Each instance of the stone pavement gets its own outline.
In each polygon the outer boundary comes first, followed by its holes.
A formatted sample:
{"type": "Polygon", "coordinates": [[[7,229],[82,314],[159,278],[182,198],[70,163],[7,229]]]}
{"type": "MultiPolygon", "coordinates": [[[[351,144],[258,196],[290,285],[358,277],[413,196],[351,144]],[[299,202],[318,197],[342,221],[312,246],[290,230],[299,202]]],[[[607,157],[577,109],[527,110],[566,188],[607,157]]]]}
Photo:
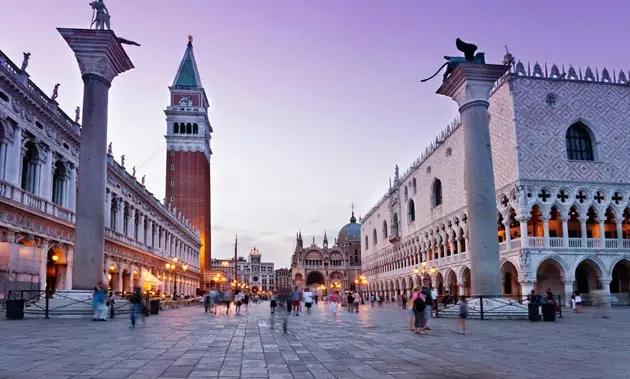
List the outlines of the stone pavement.
{"type": "Polygon", "coordinates": [[[461,336],[454,333],[456,320],[434,319],[430,321],[433,331],[427,336],[412,335],[407,329],[406,312],[393,307],[371,308],[367,304],[359,314],[350,314],[343,310],[334,318],[323,304],[316,307],[312,315],[290,316],[288,334],[281,333],[283,314],[270,315],[267,303],[252,306],[244,316],[203,314],[200,307],[173,310],[149,317],[135,329],[128,329],[128,318],[119,318],[106,322],[94,322],[90,320],[0,320],[0,378],[217,378],[376,378],[511,378],[630,378],[630,308],[612,309],[610,319],[594,318],[589,309],[582,314],[568,314],[554,323],[518,321],[469,321],[469,335],[461,336]]]}

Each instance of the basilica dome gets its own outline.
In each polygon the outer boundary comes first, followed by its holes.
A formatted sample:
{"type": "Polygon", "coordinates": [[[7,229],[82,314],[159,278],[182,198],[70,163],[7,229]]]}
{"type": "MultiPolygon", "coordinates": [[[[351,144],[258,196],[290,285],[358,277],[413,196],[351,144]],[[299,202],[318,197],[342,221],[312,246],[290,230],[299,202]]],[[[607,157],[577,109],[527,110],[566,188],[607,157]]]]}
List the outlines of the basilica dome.
{"type": "Polygon", "coordinates": [[[360,225],[358,224],[353,212],[351,217],[350,222],[341,228],[338,235],[338,243],[351,242],[360,242],[360,225]]]}

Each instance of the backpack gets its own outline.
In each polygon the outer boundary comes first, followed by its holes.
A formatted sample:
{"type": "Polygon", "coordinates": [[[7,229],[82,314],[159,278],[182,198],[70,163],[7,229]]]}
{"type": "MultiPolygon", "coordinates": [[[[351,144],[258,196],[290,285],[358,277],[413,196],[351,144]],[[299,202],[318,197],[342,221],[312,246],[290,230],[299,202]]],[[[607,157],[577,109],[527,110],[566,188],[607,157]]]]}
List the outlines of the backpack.
{"type": "Polygon", "coordinates": [[[426,306],[426,302],[419,296],[413,301],[413,310],[415,311],[422,312],[425,310],[426,306]]]}

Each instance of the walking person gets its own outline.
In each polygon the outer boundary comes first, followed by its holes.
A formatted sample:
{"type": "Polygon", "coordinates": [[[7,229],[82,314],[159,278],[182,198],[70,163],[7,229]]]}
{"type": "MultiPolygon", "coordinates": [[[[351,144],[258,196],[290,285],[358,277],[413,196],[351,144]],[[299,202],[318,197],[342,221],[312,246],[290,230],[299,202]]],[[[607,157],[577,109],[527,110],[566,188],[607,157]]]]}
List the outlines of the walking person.
{"type": "MultiPolygon", "coordinates": [[[[135,287],[134,292],[129,301],[131,305],[130,315],[131,323],[130,328],[135,328],[137,316],[141,314],[142,308],[142,296],[140,287],[135,287]]],[[[142,317],[143,322],[144,324],[146,318],[142,317]]]]}
{"type": "Polygon", "coordinates": [[[413,330],[414,334],[426,334],[426,309],[428,308],[425,295],[421,292],[418,292],[416,297],[414,298],[412,308],[414,315],[414,321],[413,330]]]}
{"type": "Polygon", "coordinates": [[[236,315],[240,315],[240,312],[242,304],[243,298],[243,294],[239,291],[237,289],[235,296],[235,313],[236,315]]]}
{"type": "Polygon", "coordinates": [[[208,313],[211,307],[211,297],[210,293],[206,293],[203,298],[205,313],[208,313]]]}
{"type": "Polygon", "coordinates": [[[401,297],[401,305],[403,310],[407,309],[407,298],[405,294],[404,293],[401,297]]]}
{"type": "Polygon", "coordinates": [[[338,303],[340,299],[338,290],[337,292],[336,290],[334,293],[330,295],[329,300],[330,300],[331,308],[333,314],[335,317],[337,313],[338,303]]]}
{"type": "Polygon", "coordinates": [[[358,292],[355,291],[353,295],[353,302],[354,302],[353,306],[355,313],[359,313],[359,307],[361,299],[361,297],[358,292]]]}
{"type": "Polygon", "coordinates": [[[245,306],[245,310],[247,313],[248,309],[249,299],[249,294],[245,293],[244,292],[243,299],[243,305],[245,306]]]}
{"type": "Polygon", "coordinates": [[[293,307],[294,313],[295,316],[299,316],[299,312],[301,304],[302,297],[302,293],[299,290],[298,286],[295,286],[294,290],[291,296],[291,302],[293,307]]]}
{"type": "Polygon", "coordinates": [[[223,300],[225,304],[226,308],[226,314],[229,314],[230,306],[233,300],[234,295],[231,289],[228,288],[227,290],[223,292],[223,300]]]}
{"type": "Polygon", "coordinates": [[[353,312],[354,298],[352,292],[348,292],[347,297],[347,309],[349,313],[351,313],[353,312]]]}
{"type": "Polygon", "coordinates": [[[93,320],[96,321],[106,321],[108,317],[109,310],[106,304],[107,294],[106,288],[103,282],[101,280],[94,289],[92,301],[93,309],[94,313],[93,320]]]}
{"type": "Polygon", "coordinates": [[[275,314],[275,312],[277,305],[277,296],[272,294],[270,302],[271,314],[275,314]]]}
{"type": "Polygon", "coordinates": [[[307,288],[305,292],[303,294],[304,301],[307,313],[308,314],[310,314],[313,300],[313,292],[311,292],[310,288],[307,288]]]}
{"type": "Polygon", "coordinates": [[[374,294],[371,294],[370,297],[371,307],[374,308],[374,305],[376,298],[374,294]]]}
{"type": "Polygon", "coordinates": [[[432,330],[428,325],[428,320],[432,315],[432,311],[433,301],[431,293],[433,291],[428,286],[424,285],[422,286],[421,292],[424,296],[424,300],[426,304],[425,312],[426,312],[424,331],[431,330],[432,330]]]}
{"type": "Polygon", "coordinates": [[[466,322],[468,314],[468,304],[467,300],[465,296],[462,296],[459,303],[459,322],[461,329],[458,333],[459,334],[465,335],[466,333],[466,322]]]}

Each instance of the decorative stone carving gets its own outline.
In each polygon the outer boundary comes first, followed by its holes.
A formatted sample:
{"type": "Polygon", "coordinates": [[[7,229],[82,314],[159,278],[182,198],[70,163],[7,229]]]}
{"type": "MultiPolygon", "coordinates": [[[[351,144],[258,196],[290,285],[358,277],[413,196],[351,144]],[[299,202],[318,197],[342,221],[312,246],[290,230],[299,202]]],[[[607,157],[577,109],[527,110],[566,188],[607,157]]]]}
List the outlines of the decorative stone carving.
{"type": "Polygon", "coordinates": [[[29,61],[31,54],[30,52],[24,52],[23,55],[23,60],[21,66],[21,71],[25,71],[28,66],[29,61]]]}
{"type": "Polygon", "coordinates": [[[79,122],[80,118],[81,109],[80,106],[77,106],[75,110],[75,117],[74,122],[77,123],[79,122]]]}
{"type": "Polygon", "coordinates": [[[58,84],[55,84],[51,97],[51,100],[55,101],[57,99],[58,95],[58,91],[60,84],[61,83],[56,83],[58,84]]]}

